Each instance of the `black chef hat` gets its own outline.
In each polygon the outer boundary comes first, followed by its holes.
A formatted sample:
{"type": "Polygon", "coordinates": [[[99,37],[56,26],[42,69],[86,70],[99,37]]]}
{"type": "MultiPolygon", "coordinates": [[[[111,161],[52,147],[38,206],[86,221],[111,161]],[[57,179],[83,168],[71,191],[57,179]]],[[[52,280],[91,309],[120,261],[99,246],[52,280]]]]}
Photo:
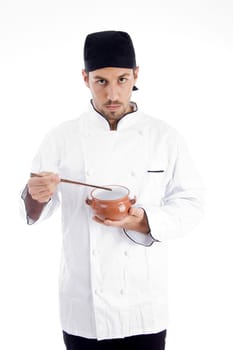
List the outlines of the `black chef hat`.
{"type": "MultiPolygon", "coordinates": [[[[88,72],[107,67],[132,68],[133,70],[136,66],[136,62],[135,53],[132,41],[128,33],[121,31],[102,31],[93,33],[87,35],[84,46],[84,58],[85,70],[88,72]]],[[[138,90],[134,85],[133,90],[138,90]]]]}

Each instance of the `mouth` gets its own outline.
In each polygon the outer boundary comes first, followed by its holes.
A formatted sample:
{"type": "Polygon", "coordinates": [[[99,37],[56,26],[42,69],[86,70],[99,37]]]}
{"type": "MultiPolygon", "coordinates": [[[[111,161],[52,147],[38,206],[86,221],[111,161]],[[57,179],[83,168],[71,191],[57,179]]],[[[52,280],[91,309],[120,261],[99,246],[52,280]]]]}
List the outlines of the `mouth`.
{"type": "Polygon", "coordinates": [[[114,111],[120,108],[121,105],[117,104],[109,104],[111,105],[106,105],[106,108],[110,111],[114,111]]]}

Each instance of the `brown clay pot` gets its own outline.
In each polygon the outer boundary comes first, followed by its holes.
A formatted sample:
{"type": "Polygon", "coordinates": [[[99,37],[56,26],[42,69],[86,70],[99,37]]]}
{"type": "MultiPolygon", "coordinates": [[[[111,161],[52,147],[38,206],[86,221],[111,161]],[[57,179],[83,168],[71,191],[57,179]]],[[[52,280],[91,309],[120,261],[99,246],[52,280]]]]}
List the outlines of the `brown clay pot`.
{"type": "Polygon", "coordinates": [[[118,185],[108,185],[113,191],[108,191],[100,189],[94,189],[90,194],[90,198],[86,198],[86,203],[91,206],[94,213],[99,219],[103,220],[107,219],[114,220],[121,220],[126,216],[131,205],[135,204],[136,200],[135,198],[131,199],[129,197],[129,189],[126,187],[118,185]]]}

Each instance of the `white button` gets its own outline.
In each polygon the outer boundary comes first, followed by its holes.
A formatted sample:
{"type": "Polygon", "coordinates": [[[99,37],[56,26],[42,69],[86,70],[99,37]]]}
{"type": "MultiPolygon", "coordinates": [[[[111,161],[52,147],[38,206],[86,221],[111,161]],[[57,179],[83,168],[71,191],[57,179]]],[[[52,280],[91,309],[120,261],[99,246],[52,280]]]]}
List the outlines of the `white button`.
{"type": "Polygon", "coordinates": [[[136,173],[133,171],[131,171],[131,176],[134,177],[136,176],[136,173]]]}
{"type": "Polygon", "coordinates": [[[121,296],[122,295],[124,294],[124,290],[122,288],[120,291],[121,296]]]}
{"type": "Polygon", "coordinates": [[[126,251],[124,251],[124,255],[127,256],[128,256],[128,252],[126,251]]]}

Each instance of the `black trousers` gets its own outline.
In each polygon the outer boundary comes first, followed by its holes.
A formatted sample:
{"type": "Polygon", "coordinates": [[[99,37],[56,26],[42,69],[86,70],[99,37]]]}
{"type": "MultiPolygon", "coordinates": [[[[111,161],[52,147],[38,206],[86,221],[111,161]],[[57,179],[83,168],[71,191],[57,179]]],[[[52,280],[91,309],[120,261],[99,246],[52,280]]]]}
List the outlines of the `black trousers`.
{"type": "Polygon", "coordinates": [[[111,339],[103,340],[89,339],[77,336],[70,335],[63,331],[63,336],[66,347],[67,350],[119,350],[123,349],[132,350],[164,350],[165,348],[166,330],[155,334],[141,335],[132,336],[124,338],[111,339]]]}

